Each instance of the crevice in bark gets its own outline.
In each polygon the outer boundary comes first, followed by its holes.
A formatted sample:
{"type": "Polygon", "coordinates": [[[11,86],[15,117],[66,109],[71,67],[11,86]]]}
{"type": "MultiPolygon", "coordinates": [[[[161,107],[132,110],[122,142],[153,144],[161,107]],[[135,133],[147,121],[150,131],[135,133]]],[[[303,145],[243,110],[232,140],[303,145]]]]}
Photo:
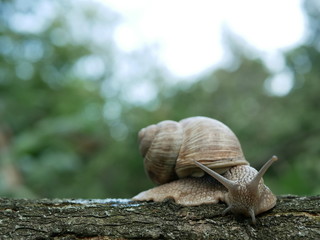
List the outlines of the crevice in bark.
{"type": "Polygon", "coordinates": [[[224,216],[220,215],[225,207],[225,204],[214,204],[189,207],[180,206],[171,201],[159,203],[155,202],[136,202],[126,199],[83,200],[79,199],[41,199],[37,200],[0,198],[0,239],[125,239],[274,239],[320,239],[320,196],[303,197],[299,196],[279,196],[276,208],[257,216],[257,225],[252,225],[250,219],[230,214],[224,216]]]}

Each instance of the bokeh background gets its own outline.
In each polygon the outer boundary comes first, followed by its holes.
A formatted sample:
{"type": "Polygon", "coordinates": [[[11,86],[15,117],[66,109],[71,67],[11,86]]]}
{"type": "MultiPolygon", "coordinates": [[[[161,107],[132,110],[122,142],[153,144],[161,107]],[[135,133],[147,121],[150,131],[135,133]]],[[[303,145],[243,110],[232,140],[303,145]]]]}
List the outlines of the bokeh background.
{"type": "MultiPolygon", "coordinates": [[[[282,52],[284,68],[280,74],[270,70],[251,46],[227,28],[222,32],[228,61],[213,69],[184,80],[172,74],[157,56],[157,45],[146,45],[129,52],[122,51],[116,44],[114,35],[117,24],[121,23],[121,15],[99,1],[89,1],[1,0],[0,5],[0,197],[98,198],[115,197],[128,198],[153,185],[144,172],[142,159],[138,152],[137,133],[142,127],[167,119],[178,120],[191,116],[200,115],[215,118],[227,124],[236,134],[240,140],[246,157],[256,169],[274,154],[281,159],[270,169],[265,177],[265,182],[277,194],[289,194],[311,195],[320,194],[320,110],[320,6],[318,0],[304,0],[302,6],[306,21],[305,35],[301,44],[282,52]],[[275,91],[274,84],[282,81],[290,82],[290,87],[283,91],[275,91]]],[[[186,49],[186,58],[192,58],[186,49]]]]}

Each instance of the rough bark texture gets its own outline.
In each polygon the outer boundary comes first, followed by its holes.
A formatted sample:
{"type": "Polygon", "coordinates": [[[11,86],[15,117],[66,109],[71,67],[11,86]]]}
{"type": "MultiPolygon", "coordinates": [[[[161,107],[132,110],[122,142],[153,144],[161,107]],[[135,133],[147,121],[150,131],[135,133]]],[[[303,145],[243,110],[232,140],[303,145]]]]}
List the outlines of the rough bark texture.
{"type": "Polygon", "coordinates": [[[280,196],[275,208],[268,212],[257,216],[257,225],[252,225],[250,219],[238,217],[232,215],[220,216],[225,204],[207,205],[192,207],[182,207],[170,201],[162,203],[146,202],[134,202],[126,199],[86,200],[51,200],[45,199],[37,200],[15,199],[0,199],[0,239],[274,239],[320,239],[320,196],[305,197],[291,196],[280,196]]]}

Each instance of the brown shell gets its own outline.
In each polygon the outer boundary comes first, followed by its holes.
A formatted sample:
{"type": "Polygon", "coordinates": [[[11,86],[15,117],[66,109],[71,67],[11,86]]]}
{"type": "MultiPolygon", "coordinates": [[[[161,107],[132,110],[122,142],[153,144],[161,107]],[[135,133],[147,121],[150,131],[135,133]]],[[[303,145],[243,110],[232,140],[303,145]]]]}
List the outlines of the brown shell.
{"type": "Polygon", "coordinates": [[[203,175],[203,171],[194,165],[194,160],[198,161],[219,173],[225,172],[228,168],[238,165],[250,165],[245,159],[239,141],[233,132],[225,125],[217,120],[205,117],[192,117],[184,119],[179,122],[171,121],[163,121],[155,125],[151,125],[143,129],[139,133],[140,151],[144,159],[144,163],[146,171],[149,176],[155,183],[160,184],[166,183],[178,178],[190,176],[199,176],[203,175]]]}

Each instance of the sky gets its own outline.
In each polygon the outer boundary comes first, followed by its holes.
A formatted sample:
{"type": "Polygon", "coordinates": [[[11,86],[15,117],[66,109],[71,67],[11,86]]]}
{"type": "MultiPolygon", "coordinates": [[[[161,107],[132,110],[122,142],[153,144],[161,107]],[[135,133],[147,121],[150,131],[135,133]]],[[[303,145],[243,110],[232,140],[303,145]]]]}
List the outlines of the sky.
{"type": "Polygon", "coordinates": [[[208,69],[213,68],[225,60],[225,52],[222,35],[222,27],[226,27],[259,52],[269,68],[275,71],[280,71],[283,64],[280,53],[295,46],[303,40],[305,23],[301,7],[302,0],[263,0],[259,1],[253,0],[226,0],[222,1],[208,0],[176,0],[172,1],[166,0],[137,0],[133,1],[119,0],[101,0],[108,6],[122,15],[123,20],[116,30],[115,37],[116,42],[121,49],[128,52],[147,44],[156,44],[159,48],[159,58],[175,76],[184,78],[197,75],[208,69]]]}

